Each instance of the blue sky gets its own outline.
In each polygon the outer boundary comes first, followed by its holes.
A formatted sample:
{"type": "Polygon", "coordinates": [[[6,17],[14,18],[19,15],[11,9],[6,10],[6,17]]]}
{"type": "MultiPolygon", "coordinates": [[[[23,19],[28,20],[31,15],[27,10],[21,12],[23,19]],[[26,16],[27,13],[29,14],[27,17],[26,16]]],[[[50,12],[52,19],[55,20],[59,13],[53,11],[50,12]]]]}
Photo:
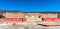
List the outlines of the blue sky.
{"type": "Polygon", "coordinates": [[[16,10],[17,10],[25,12],[60,12],[60,0],[0,0],[0,9],[7,10],[13,10],[11,11],[16,10]]]}

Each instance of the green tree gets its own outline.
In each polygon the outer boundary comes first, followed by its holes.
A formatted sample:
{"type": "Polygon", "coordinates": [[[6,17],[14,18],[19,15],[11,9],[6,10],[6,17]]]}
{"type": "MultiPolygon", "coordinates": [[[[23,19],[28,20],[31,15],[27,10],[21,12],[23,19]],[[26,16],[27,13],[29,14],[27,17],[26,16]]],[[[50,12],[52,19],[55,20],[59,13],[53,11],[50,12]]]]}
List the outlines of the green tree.
{"type": "Polygon", "coordinates": [[[0,19],[2,18],[6,18],[2,15],[0,15],[0,19]]]}

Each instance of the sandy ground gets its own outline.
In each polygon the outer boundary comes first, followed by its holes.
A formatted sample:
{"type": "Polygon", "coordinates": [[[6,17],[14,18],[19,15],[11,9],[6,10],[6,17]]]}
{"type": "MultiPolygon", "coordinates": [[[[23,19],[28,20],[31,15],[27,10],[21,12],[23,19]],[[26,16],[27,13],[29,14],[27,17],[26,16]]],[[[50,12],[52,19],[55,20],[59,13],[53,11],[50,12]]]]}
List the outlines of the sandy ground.
{"type": "Polygon", "coordinates": [[[5,25],[7,26],[2,25],[2,27],[0,24],[0,29],[60,29],[60,26],[54,26],[46,27],[39,25],[5,25]]]}
{"type": "Polygon", "coordinates": [[[45,29],[47,28],[43,28],[43,26],[31,25],[12,25],[8,26],[0,26],[0,29],[45,29]]]}

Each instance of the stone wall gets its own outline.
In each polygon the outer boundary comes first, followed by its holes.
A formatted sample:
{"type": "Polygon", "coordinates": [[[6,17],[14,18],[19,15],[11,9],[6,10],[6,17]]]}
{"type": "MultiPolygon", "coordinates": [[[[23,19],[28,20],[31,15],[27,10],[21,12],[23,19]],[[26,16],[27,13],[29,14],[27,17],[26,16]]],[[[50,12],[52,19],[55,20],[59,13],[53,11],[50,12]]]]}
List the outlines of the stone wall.
{"type": "Polygon", "coordinates": [[[20,18],[24,16],[24,14],[20,13],[14,13],[8,12],[10,13],[7,12],[3,14],[6,18],[20,18]]]}
{"type": "Polygon", "coordinates": [[[7,12],[3,14],[6,18],[22,18],[26,16],[28,16],[27,21],[27,22],[31,22],[42,21],[41,17],[42,18],[57,18],[57,13],[21,13],[17,12],[19,13],[13,13],[15,12],[11,13],[13,12],[7,12]],[[32,18],[33,15],[34,18],[32,18]],[[40,15],[40,19],[39,17],[40,15]]]}
{"type": "Polygon", "coordinates": [[[27,16],[29,17],[36,16],[34,17],[39,17],[40,16],[42,18],[57,18],[57,13],[15,13],[7,12],[2,15],[6,16],[6,18],[18,18],[27,16]]]}
{"type": "Polygon", "coordinates": [[[57,13],[29,13],[26,15],[32,16],[32,15],[36,17],[37,15],[37,17],[40,16],[42,17],[40,18],[57,18],[57,13]]]}

